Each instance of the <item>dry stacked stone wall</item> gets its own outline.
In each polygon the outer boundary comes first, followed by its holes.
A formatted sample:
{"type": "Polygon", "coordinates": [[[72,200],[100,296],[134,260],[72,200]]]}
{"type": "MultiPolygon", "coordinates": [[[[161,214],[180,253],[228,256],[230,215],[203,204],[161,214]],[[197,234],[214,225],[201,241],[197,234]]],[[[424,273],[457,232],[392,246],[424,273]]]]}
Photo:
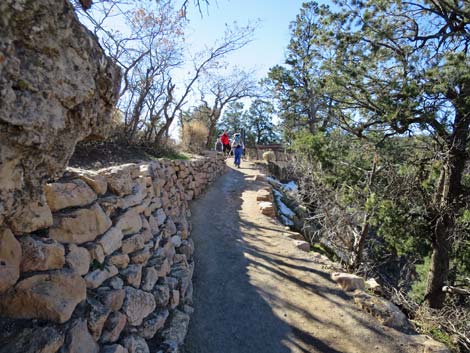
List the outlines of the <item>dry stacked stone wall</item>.
{"type": "Polygon", "coordinates": [[[45,186],[44,212],[20,219],[21,227],[16,228],[0,226],[0,353],[30,352],[53,353],[57,352],[116,353],[177,352],[185,336],[192,308],[193,242],[190,237],[191,230],[189,201],[196,197],[226,169],[223,157],[212,155],[189,161],[160,160],[144,164],[129,164],[93,171],[69,168],[61,179],[45,186]],[[27,234],[17,229],[28,229],[27,234]]]}

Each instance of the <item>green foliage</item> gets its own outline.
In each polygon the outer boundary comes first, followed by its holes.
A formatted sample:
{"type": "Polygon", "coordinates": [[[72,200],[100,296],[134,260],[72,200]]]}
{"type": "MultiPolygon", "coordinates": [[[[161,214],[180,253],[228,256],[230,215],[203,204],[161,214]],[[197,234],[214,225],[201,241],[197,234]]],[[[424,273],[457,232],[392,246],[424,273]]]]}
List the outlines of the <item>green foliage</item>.
{"type": "Polygon", "coordinates": [[[415,302],[422,303],[424,300],[427,283],[427,274],[430,268],[430,256],[424,258],[424,263],[416,265],[415,269],[417,274],[417,278],[413,283],[411,289],[409,293],[410,298],[414,300],[415,302]]]}

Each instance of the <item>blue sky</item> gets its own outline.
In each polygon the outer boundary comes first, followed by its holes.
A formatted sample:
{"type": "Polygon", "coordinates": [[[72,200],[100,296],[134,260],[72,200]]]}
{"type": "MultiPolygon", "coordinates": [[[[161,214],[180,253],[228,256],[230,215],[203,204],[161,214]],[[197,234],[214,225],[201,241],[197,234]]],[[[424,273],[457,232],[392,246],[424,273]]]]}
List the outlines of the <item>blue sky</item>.
{"type": "Polygon", "coordinates": [[[189,26],[186,31],[187,35],[187,41],[195,48],[203,48],[204,44],[209,45],[223,35],[225,24],[231,24],[235,21],[241,26],[246,24],[250,21],[260,20],[259,25],[255,32],[253,42],[252,42],[229,57],[229,63],[246,69],[256,68],[258,78],[264,77],[272,66],[283,63],[285,50],[289,42],[289,23],[294,20],[300,9],[303,1],[299,0],[210,0],[210,6],[202,8],[202,15],[193,7],[189,8],[188,17],[190,21],[189,26]]]}

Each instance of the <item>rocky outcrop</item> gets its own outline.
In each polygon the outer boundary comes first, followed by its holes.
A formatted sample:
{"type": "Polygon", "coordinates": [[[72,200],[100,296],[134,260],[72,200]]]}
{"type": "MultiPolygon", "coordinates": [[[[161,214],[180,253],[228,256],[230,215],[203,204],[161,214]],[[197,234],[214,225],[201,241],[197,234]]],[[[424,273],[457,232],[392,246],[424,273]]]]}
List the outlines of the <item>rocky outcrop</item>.
{"type": "MultiPolygon", "coordinates": [[[[9,228],[2,228],[0,238],[0,342],[4,341],[1,336],[3,318],[21,323],[26,319],[32,324],[27,330],[23,328],[10,337],[19,337],[17,343],[11,338],[11,353],[26,351],[25,340],[38,330],[51,333],[51,337],[31,339],[34,347],[43,352],[135,352],[146,351],[149,340],[161,342],[162,346],[177,347],[182,341],[187,329],[191,301],[194,245],[190,237],[191,230],[189,200],[200,194],[206,186],[225,170],[224,159],[214,156],[189,161],[175,161],[161,160],[146,164],[131,164],[94,171],[66,170],[63,178],[45,185],[47,202],[43,205],[51,212],[52,225],[42,231],[15,236],[9,228]],[[106,183],[95,187],[88,179],[106,183]],[[41,327],[34,326],[35,319],[41,319],[41,327]]],[[[37,220],[24,218],[21,223],[32,229],[37,220]]]]}
{"type": "MultiPolygon", "coordinates": [[[[105,55],[97,41],[78,20],[69,1],[65,0],[27,0],[23,1],[5,0],[0,2],[0,27],[2,31],[0,39],[0,223],[5,222],[16,234],[27,233],[50,226],[52,220],[50,211],[90,201],[84,195],[62,193],[62,199],[54,199],[55,190],[47,189],[50,204],[43,198],[43,186],[47,180],[62,173],[78,141],[95,136],[104,136],[110,124],[112,111],[118,95],[120,80],[120,70],[105,55]]],[[[71,191],[72,185],[61,186],[71,191]]],[[[75,184],[82,188],[84,184],[75,184]]]]}

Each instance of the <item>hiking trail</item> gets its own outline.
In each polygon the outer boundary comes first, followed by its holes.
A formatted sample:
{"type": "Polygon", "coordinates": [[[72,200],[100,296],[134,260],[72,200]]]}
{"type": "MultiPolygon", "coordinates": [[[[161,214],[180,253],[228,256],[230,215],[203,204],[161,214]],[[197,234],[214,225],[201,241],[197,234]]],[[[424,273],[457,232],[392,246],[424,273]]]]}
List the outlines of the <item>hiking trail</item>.
{"type": "Polygon", "coordinates": [[[243,161],[241,169],[229,168],[228,172],[217,180],[208,191],[192,204],[193,239],[195,243],[194,309],[184,347],[186,353],[284,353],[291,352],[334,353],[357,353],[374,352],[387,353],[418,352],[405,343],[397,331],[380,325],[371,317],[356,307],[351,297],[340,289],[330,278],[330,271],[315,259],[312,253],[306,253],[296,249],[291,240],[285,236],[285,227],[275,220],[260,214],[255,193],[266,184],[254,180],[256,175],[260,173],[253,164],[243,161]]]}

